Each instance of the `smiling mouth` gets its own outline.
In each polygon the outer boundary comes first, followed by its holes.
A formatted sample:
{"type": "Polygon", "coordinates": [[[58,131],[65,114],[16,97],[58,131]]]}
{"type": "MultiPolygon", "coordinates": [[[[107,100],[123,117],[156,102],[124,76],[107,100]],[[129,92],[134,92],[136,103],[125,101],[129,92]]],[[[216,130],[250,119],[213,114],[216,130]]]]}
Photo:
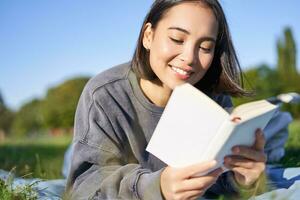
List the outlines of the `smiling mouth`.
{"type": "Polygon", "coordinates": [[[169,65],[170,66],[172,70],[181,75],[186,76],[190,76],[193,72],[189,70],[188,72],[188,70],[184,70],[184,69],[169,65]]]}

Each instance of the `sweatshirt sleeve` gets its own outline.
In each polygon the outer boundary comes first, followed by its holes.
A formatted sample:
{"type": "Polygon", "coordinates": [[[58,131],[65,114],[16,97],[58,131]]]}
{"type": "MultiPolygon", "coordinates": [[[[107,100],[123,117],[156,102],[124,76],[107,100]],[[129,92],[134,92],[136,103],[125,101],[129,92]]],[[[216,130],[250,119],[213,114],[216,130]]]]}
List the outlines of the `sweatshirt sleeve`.
{"type": "Polygon", "coordinates": [[[162,169],[154,172],[141,166],[134,157],[124,145],[117,137],[108,119],[100,105],[93,99],[92,95],[90,95],[85,90],[81,96],[76,112],[74,131],[74,147],[73,156],[71,164],[71,169],[68,178],[67,191],[71,199],[158,199],[162,199],[160,188],[160,176],[162,169]]]}

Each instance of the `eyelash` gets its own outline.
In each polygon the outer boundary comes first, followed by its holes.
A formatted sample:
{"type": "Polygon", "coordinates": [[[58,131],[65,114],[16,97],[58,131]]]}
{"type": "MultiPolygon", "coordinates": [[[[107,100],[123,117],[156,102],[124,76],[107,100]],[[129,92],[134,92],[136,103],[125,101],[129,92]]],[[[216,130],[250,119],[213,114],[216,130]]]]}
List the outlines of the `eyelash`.
{"type": "MultiPolygon", "coordinates": [[[[181,40],[177,40],[173,38],[170,37],[170,40],[177,44],[183,44],[183,41],[181,40]]],[[[199,48],[205,52],[206,53],[212,52],[211,51],[211,49],[209,48],[204,48],[200,46],[199,48]]]]}
{"type": "Polygon", "coordinates": [[[183,41],[181,40],[177,40],[173,38],[170,37],[170,38],[174,43],[179,44],[183,44],[183,41]]]}
{"type": "Polygon", "coordinates": [[[210,53],[211,51],[211,49],[210,48],[206,48],[200,47],[200,49],[204,51],[206,53],[210,53]]]}

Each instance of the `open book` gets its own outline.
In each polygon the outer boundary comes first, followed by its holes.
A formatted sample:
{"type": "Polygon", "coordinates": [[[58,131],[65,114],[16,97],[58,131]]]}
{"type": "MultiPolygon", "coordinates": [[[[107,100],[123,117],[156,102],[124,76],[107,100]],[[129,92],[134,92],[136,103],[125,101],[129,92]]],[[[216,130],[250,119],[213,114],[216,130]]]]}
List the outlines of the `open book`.
{"type": "Polygon", "coordinates": [[[175,88],[151,138],[146,150],[167,164],[173,167],[182,167],[201,162],[215,159],[218,163],[217,167],[222,166],[224,156],[232,154],[231,148],[236,145],[245,145],[250,146],[254,144],[255,138],[255,131],[259,128],[263,129],[272,117],[277,107],[265,100],[256,101],[244,104],[239,106],[229,113],[220,106],[214,101],[203,93],[191,85],[186,83],[175,88]],[[241,118],[238,122],[231,121],[235,117],[241,118]]]}

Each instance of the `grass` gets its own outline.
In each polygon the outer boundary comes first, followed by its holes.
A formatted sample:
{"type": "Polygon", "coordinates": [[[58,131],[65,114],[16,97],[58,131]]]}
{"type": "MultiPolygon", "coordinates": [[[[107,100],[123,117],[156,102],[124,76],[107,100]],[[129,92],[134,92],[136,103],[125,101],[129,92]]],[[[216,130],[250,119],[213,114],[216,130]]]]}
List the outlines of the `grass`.
{"type": "Polygon", "coordinates": [[[52,179],[57,179],[62,178],[61,171],[62,166],[63,162],[64,153],[68,146],[71,141],[71,136],[61,136],[57,137],[43,136],[38,137],[22,138],[9,138],[0,144],[0,169],[3,169],[9,171],[14,168],[17,176],[22,176],[27,175],[28,178],[35,177],[33,178],[52,179]]]}
{"type": "Polygon", "coordinates": [[[284,157],[283,158],[280,162],[284,167],[300,167],[300,119],[296,120],[295,120],[290,124],[289,129],[289,137],[287,142],[286,143],[285,148],[286,152],[284,157]]]}
{"type": "Polygon", "coordinates": [[[13,179],[6,181],[0,179],[0,196],[2,200],[37,200],[38,198],[37,194],[32,188],[33,185],[26,185],[22,187],[19,187],[13,188],[11,182],[13,179]]]}
{"type": "MultiPolygon", "coordinates": [[[[71,141],[71,136],[66,136],[52,137],[43,135],[45,136],[39,136],[24,138],[9,138],[0,143],[0,169],[3,169],[7,171],[12,171],[16,176],[20,176],[26,178],[57,179],[63,178],[61,172],[65,150],[66,150],[71,141]]],[[[37,193],[32,188],[33,185],[27,185],[15,188],[12,187],[13,175],[4,181],[0,179],[0,200],[37,200],[37,193]]]]}

